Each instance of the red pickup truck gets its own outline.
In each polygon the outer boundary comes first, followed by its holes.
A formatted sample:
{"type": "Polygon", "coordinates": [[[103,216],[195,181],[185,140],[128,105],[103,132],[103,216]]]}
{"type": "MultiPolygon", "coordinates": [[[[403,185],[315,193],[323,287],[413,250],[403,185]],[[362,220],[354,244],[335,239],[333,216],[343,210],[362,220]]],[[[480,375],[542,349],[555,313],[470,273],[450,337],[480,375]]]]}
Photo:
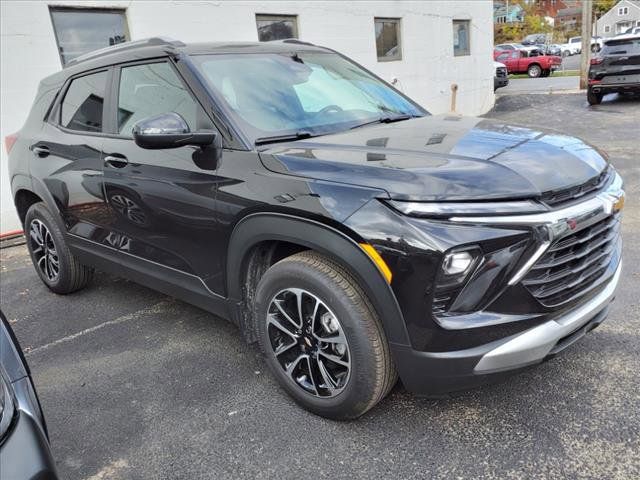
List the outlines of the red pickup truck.
{"type": "Polygon", "coordinates": [[[513,50],[509,51],[494,51],[494,60],[506,65],[508,73],[527,73],[529,77],[548,77],[550,73],[561,65],[562,59],[560,56],[544,55],[538,50],[513,50]]]}

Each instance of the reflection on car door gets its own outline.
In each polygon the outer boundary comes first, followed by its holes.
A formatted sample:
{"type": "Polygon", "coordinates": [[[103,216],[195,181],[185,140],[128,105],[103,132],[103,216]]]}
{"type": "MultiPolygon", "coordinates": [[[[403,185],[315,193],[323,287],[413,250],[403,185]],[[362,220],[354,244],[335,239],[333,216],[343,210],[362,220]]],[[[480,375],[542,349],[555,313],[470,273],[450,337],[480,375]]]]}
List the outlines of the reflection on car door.
{"type": "Polygon", "coordinates": [[[101,155],[103,144],[103,119],[105,94],[109,78],[109,70],[105,70],[73,78],[61,95],[62,100],[55,107],[51,114],[49,122],[45,122],[41,134],[30,147],[33,153],[30,167],[33,177],[43,179],[44,187],[52,197],[64,218],[67,229],[71,233],[86,238],[93,239],[97,226],[104,222],[106,210],[103,196],[101,155]]]}
{"type": "Polygon", "coordinates": [[[206,169],[198,167],[200,157],[215,154],[214,149],[187,146],[173,149],[157,150],[145,150],[136,145],[131,136],[132,127],[138,120],[161,113],[176,112],[185,119],[191,131],[214,128],[211,121],[193,97],[173,66],[167,61],[151,63],[141,63],[116,67],[114,72],[116,89],[114,96],[115,136],[105,139],[104,175],[106,199],[112,215],[104,242],[129,254],[200,278],[214,293],[222,293],[221,280],[221,258],[216,247],[219,237],[215,206],[216,185],[215,162],[206,169]]]}

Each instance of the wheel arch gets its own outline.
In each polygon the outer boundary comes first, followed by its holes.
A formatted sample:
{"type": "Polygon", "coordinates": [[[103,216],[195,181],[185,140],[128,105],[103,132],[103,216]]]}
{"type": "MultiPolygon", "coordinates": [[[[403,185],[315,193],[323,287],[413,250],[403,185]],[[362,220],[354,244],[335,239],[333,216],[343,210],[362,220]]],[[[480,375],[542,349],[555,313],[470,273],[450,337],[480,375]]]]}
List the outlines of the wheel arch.
{"type": "Polygon", "coordinates": [[[249,341],[255,341],[255,321],[251,307],[253,290],[263,274],[272,264],[285,257],[303,250],[313,250],[326,255],[339,263],[349,271],[359,283],[381,319],[387,339],[392,344],[409,345],[408,335],[400,308],[390,286],[371,259],[358,244],[356,235],[350,236],[344,232],[320,222],[288,214],[274,213],[254,213],[242,219],[235,227],[230,238],[227,259],[227,288],[229,300],[234,306],[234,318],[249,341]],[[258,255],[266,255],[266,259],[259,260],[258,255]]]}

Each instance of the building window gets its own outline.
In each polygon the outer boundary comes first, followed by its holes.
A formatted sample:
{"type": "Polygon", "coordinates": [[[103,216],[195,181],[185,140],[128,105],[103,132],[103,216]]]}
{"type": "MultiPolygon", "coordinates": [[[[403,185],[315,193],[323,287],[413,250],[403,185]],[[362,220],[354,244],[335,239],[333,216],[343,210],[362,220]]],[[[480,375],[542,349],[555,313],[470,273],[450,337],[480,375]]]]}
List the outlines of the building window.
{"type": "Polygon", "coordinates": [[[611,30],[611,26],[609,25],[605,25],[604,27],[604,31],[605,33],[609,33],[611,30]]]}
{"type": "Polygon", "coordinates": [[[465,56],[470,55],[470,20],[453,20],[453,38],[454,56],[465,56]]]}
{"type": "Polygon", "coordinates": [[[298,38],[297,15],[280,15],[256,14],[256,21],[259,41],[264,41],[279,40],[291,38],[298,38]]]}
{"type": "Polygon", "coordinates": [[[618,9],[618,15],[627,15],[629,10],[628,11],[628,7],[621,7],[619,8],[618,9]]]}
{"type": "Polygon", "coordinates": [[[393,61],[402,59],[401,44],[400,19],[386,18],[374,18],[377,56],[378,61],[393,61]]]}
{"type": "Polygon", "coordinates": [[[61,60],[63,66],[71,60],[88,52],[124,42],[129,40],[124,10],[51,7],[50,13],[61,60]]]}
{"type": "Polygon", "coordinates": [[[61,126],[73,130],[87,132],[101,132],[106,86],[107,72],[103,71],[98,73],[87,75],[74,79],[70,85],[61,104],[60,121],[61,126]]]}

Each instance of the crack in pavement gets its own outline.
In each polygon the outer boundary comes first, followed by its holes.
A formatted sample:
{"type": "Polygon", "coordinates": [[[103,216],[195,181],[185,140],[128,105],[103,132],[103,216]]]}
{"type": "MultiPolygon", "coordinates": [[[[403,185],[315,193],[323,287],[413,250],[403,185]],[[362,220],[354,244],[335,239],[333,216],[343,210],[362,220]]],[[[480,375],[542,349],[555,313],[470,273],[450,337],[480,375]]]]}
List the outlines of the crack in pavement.
{"type": "Polygon", "coordinates": [[[87,334],[94,332],[108,326],[119,324],[128,321],[137,319],[150,314],[160,314],[164,309],[166,307],[172,303],[170,300],[163,300],[149,307],[130,313],[83,330],[29,350],[24,352],[26,357],[48,349],[51,347],[65,343],[87,334]]]}

